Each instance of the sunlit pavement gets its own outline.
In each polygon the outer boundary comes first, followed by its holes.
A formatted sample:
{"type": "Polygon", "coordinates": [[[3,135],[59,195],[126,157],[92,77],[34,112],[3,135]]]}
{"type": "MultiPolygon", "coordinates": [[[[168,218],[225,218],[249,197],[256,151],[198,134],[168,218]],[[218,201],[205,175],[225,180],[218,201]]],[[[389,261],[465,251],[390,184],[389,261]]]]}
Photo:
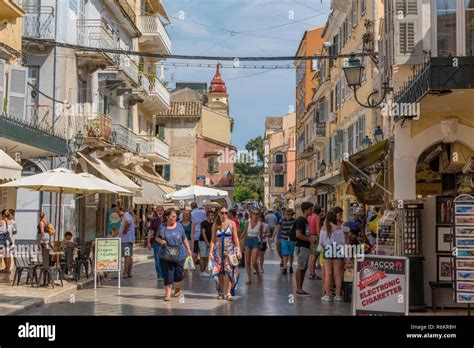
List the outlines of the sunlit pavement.
{"type": "Polygon", "coordinates": [[[212,281],[208,278],[202,276],[199,271],[190,271],[183,283],[183,298],[173,298],[171,302],[164,302],[164,294],[163,283],[157,281],[152,260],[137,263],[134,268],[133,278],[122,280],[122,289],[117,289],[117,280],[103,283],[103,287],[96,290],[92,288],[79,290],[75,296],[58,299],[57,302],[33,309],[22,314],[31,315],[187,315],[350,315],[351,309],[350,303],[325,303],[321,301],[322,284],[320,280],[305,280],[305,290],[310,293],[312,297],[303,297],[293,296],[294,286],[294,274],[282,275],[279,268],[279,261],[267,251],[267,259],[261,281],[256,280],[255,274],[252,285],[246,285],[246,279],[245,269],[240,269],[241,275],[235,301],[217,300],[217,293],[212,281]]]}

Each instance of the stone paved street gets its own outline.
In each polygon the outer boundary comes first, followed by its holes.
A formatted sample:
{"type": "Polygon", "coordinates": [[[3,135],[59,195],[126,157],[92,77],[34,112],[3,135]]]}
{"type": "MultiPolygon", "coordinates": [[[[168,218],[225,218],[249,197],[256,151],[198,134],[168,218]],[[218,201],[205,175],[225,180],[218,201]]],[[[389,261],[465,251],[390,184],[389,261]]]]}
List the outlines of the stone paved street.
{"type": "MultiPolygon", "coordinates": [[[[306,279],[305,288],[312,296],[307,298],[295,297],[293,304],[289,301],[294,285],[294,275],[280,275],[278,262],[276,259],[267,261],[261,282],[254,281],[252,285],[246,285],[246,275],[241,272],[241,278],[235,302],[231,303],[217,300],[215,288],[210,280],[200,275],[198,271],[191,272],[183,282],[184,302],[174,298],[171,303],[163,302],[164,291],[162,283],[157,283],[152,259],[135,264],[133,279],[124,279],[120,291],[116,287],[116,281],[109,282],[102,288],[96,290],[92,288],[79,290],[75,297],[75,303],[71,303],[69,297],[62,298],[53,303],[22,313],[28,315],[183,315],[350,315],[350,303],[321,303],[321,281],[306,279]]],[[[268,258],[272,255],[267,252],[268,258]]]]}

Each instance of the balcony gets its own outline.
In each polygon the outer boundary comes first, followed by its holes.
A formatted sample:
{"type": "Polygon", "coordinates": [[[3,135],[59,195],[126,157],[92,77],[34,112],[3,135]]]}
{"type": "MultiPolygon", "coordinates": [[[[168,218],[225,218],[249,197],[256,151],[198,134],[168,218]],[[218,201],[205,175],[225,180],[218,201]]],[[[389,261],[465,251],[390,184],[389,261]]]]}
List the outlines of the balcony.
{"type": "Polygon", "coordinates": [[[87,116],[86,127],[86,136],[91,138],[102,139],[111,142],[112,140],[112,120],[108,116],[101,114],[94,116],[87,116]]]}
{"type": "Polygon", "coordinates": [[[142,46],[142,50],[147,52],[161,54],[171,54],[171,40],[164,26],[163,25],[159,16],[139,16],[138,25],[142,35],[139,40],[139,44],[142,46]]]}
{"type": "Polygon", "coordinates": [[[311,157],[315,153],[315,149],[314,145],[311,144],[304,148],[304,149],[302,152],[298,154],[298,159],[307,159],[311,157]]]}
{"type": "Polygon", "coordinates": [[[120,68],[134,84],[139,85],[139,70],[137,65],[132,59],[132,58],[127,55],[123,54],[124,55],[120,55],[120,61],[119,66],[120,68]]]}
{"type": "MultiPolygon", "coordinates": [[[[394,102],[401,106],[406,105],[413,105],[420,102],[426,95],[443,96],[443,98],[449,97],[453,90],[466,89],[470,89],[474,88],[474,57],[469,57],[432,57],[412,76],[405,82],[404,86],[397,91],[394,97],[394,102]],[[455,58],[457,61],[457,66],[452,66],[455,58]]],[[[444,104],[448,103],[448,100],[444,99],[444,104]]],[[[396,120],[401,117],[395,117],[396,120]]]]}
{"type": "MultiPolygon", "coordinates": [[[[102,19],[97,20],[93,19],[77,20],[77,25],[78,45],[96,48],[113,49],[117,49],[117,35],[113,29],[102,19]]],[[[86,57],[95,56],[105,57],[109,64],[116,64],[118,57],[116,54],[110,53],[85,52],[77,54],[80,56],[82,55],[86,57]]]]}
{"type": "Polygon", "coordinates": [[[159,78],[154,78],[151,82],[147,76],[141,75],[140,78],[140,84],[145,93],[145,99],[144,97],[143,107],[152,113],[156,114],[164,111],[169,110],[171,104],[170,101],[170,94],[159,78]]]}
{"type": "Polygon", "coordinates": [[[125,150],[136,154],[145,155],[147,151],[148,145],[145,139],[139,137],[133,132],[129,129],[119,124],[112,124],[112,142],[117,145],[121,146],[125,150]]]}
{"type": "Polygon", "coordinates": [[[22,7],[25,12],[25,16],[23,18],[23,36],[26,37],[40,39],[51,40],[55,40],[55,20],[54,18],[55,14],[53,6],[38,6],[24,5],[22,7]]]}
{"type": "Polygon", "coordinates": [[[169,160],[169,146],[165,142],[158,138],[154,136],[150,136],[146,138],[148,142],[148,150],[147,155],[149,159],[156,163],[167,163],[169,160]]]}
{"type": "Polygon", "coordinates": [[[326,124],[324,123],[316,123],[316,137],[326,137],[326,124]]]}
{"type": "Polygon", "coordinates": [[[0,13],[2,13],[2,17],[9,20],[13,20],[14,19],[23,17],[24,15],[21,4],[19,0],[0,0],[0,13]]]}
{"type": "Polygon", "coordinates": [[[39,128],[32,122],[25,120],[21,120],[4,114],[0,114],[0,138],[8,139],[14,143],[13,146],[16,150],[14,151],[24,152],[36,156],[50,154],[65,155],[67,152],[67,141],[66,139],[51,132],[51,128],[39,128]]]}
{"type": "Polygon", "coordinates": [[[111,11],[118,20],[121,25],[127,29],[130,34],[131,34],[133,38],[142,36],[139,29],[137,26],[137,18],[134,7],[135,5],[133,1],[131,5],[129,0],[114,0],[110,2],[109,7],[111,11]]]}

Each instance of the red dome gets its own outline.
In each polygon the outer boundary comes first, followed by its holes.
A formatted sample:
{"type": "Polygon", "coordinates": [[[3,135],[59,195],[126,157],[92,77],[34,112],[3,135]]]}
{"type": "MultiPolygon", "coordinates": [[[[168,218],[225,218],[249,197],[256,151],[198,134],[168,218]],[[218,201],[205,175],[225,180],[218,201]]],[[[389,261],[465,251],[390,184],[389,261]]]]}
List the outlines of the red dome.
{"type": "Polygon", "coordinates": [[[211,85],[209,89],[209,93],[227,93],[227,91],[225,83],[222,79],[220,73],[220,64],[217,64],[217,68],[216,73],[212,81],[211,80],[211,85]]]}

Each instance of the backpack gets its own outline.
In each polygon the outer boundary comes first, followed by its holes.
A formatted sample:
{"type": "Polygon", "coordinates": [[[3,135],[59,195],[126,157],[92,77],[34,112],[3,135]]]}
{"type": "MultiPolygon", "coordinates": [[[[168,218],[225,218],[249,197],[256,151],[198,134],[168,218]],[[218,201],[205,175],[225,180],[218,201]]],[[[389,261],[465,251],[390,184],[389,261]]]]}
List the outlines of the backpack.
{"type": "Polygon", "coordinates": [[[51,224],[48,224],[46,228],[47,228],[47,231],[50,236],[53,236],[55,232],[54,226],[50,223],[51,224]]]}
{"type": "Polygon", "coordinates": [[[293,224],[289,233],[289,237],[290,241],[297,241],[296,234],[296,219],[293,224]]]}

